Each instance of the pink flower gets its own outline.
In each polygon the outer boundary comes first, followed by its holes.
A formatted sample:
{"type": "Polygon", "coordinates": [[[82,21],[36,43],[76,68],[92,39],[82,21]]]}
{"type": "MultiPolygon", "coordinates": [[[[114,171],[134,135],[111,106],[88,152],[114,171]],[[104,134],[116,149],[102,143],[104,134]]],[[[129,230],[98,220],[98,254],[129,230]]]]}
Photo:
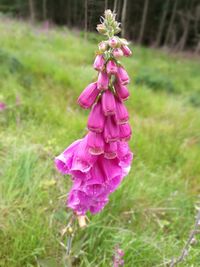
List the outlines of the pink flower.
{"type": "Polygon", "coordinates": [[[127,141],[131,138],[131,134],[132,134],[131,128],[129,124],[130,123],[125,123],[127,124],[123,124],[119,125],[119,136],[120,140],[127,141]]]}
{"type": "Polygon", "coordinates": [[[124,85],[128,84],[130,80],[129,81],[129,77],[126,71],[123,67],[118,67],[118,71],[117,75],[119,82],[123,85],[124,85]]]}
{"type": "Polygon", "coordinates": [[[103,55],[97,55],[94,62],[93,66],[95,70],[99,71],[103,71],[105,62],[103,55]]]}
{"type": "Polygon", "coordinates": [[[97,83],[95,82],[96,83],[92,83],[87,86],[84,90],[79,97],[77,101],[80,106],[86,109],[90,108],[92,106],[96,99],[99,93],[100,93],[98,89],[97,88],[97,83]]]}
{"type": "Polygon", "coordinates": [[[0,102],[0,111],[2,111],[6,109],[6,104],[4,102],[0,102]]]}
{"type": "Polygon", "coordinates": [[[88,125],[87,123],[88,128],[90,131],[99,132],[99,133],[103,131],[104,127],[105,119],[105,117],[102,110],[101,101],[98,101],[93,107],[90,113],[88,120],[88,125]]]}
{"type": "Polygon", "coordinates": [[[129,117],[127,109],[125,106],[119,98],[116,98],[116,115],[117,123],[119,124],[123,124],[128,122],[129,117]]]}
{"type": "Polygon", "coordinates": [[[97,84],[97,88],[100,90],[104,90],[108,89],[109,83],[109,78],[107,73],[105,72],[100,72],[98,77],[97,84]]]}
{"type": "Polygon", "coordinates": [[[112,60],[109,60],[106,66],[106,73],[107,71],[108,75],[115,74],[117,73],[117,67],[116,63],[112,60]]]}
{"type": "Polygon", "coordinates": [[[113,56],[117,58],[124,56],[123,55],[123,51],[119,48],[115,48],[113,51],[113,56]]]}
{"type": "Polygon", "coordinates": [[[93,155],[99,155],[103,153],[104,151],[104,142],[102,134],[93,132],[89,132],[88,134],[88,138],[87,141],[88,139],[89,152],[93,155]]]}
{"type": "Polygon", "coordinates": [[[128,46],[124,45],[121,47],[121,48],[125,57],[126,55],[127,57],[132,55],[132,51],[130,50],[128,46]]]}
{"type": "Polygon", "coordinates": [[[81,141],[81,139],[79,139],[71,144],[65,151],[55,158],[55,164],[59,172],[61,172],[63,174],[70,174],[70,169],[71,171],[73,157],[76,150],[81,141]]]}
{"type": "Polygon", "coordinates": [[[112,159],[116,157],[117,155],[117,142],[109,142],[111,143],[107,143],[105,144],[104,153],[104,157],[108,159],[112,159]]]}
{"type": "Polygon", "coordinates": [[[115,114],[116,107],[115,100],[113,93],[109,90],[108,90],[104,92],[102,96],[102,109],[103,111],[106,116],[110,115],[115,114]]]}
{"type": "Polygon", "coordinates": [[[115,116],[107,116],[105,124],[104,132],[104,136],[105,142],[113,142],[118,140],[119,136],[119,130],[118,125],[117,125],[115,120],[115,116]]]}
{"type": "Polygon", "coordinates": [[[74,171],[80,171],[84,173],[89,171],[94,163],[97,159],[97,156],[91,155],[89,152],[89,147],[87,143],[88,141],[88,135],[86,135],[85,138],[83,138],[77,147],[73,157],[71,168],[71,172],[73,175],[74,171]]]}
{"type": "Polygon", "coordinates": [[[114,86],[117,93],[120,99],[125,100],[127,100],[129,96],[129,92],[126,86],[124,86],[121,84],[117,82],[115,82],[114,86]]]}
{"type": "Polygon", "coordinates": [[[109,42],[109,46],[112,48],[115,48],[118,44],[118,39],[116,37],[112,37],[114,38],[109,39],[108,44],[109,42]]]}

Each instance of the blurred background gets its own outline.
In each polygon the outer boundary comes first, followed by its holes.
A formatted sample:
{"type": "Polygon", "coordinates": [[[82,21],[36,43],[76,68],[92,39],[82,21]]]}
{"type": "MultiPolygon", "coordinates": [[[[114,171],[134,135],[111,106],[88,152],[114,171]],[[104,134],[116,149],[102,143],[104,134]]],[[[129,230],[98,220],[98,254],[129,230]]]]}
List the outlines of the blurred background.
{"type": "Polygon", "coordinates": [[[0,0],[0,12],[8,14],[18,18],[30,19],[32,22],[37,21],[47,21],[59,25],[66,25],[71,28],[84,29],[90,31],[94,31],[97,23],[104,10],[108,8],[117,12],[117,19],[122,22],[123,28],[123,35],[129,39],[140,44],[148,45],[158,47],[162,46],[179,51],[187,49],[200,53],[200,4],[199,0],[140,0],[133,1],[129,0],[75,0],[60,0],[56,1],[50,0],[0,0]]]}
{"type": "MultiPolygon", "coordinates": [[[[68,0],[63,1],[43,0],[0,0],[0,235],[0,267],[104,267],[113,266],[113,257],[116,245],[124,251],[124,267],[149,267],[168,266],[172,257],[178,257],[194,224],[197,211],[200,205],[200,41],[200,2],[196,0],[120,0],[116,1],[68,0]],[[70,258],[66,258],[66,248],[67,236],[63,234],[72,213],[65,207],[66,196],[71,184],[70,177],[62,176],[54,169],[54,157],[66,148],[69,144],[85,135],[88,111],[82,110],[76,103],[77,98],[85,87],[97,78],[97,73],[92,67],[99,42],[105,38],[96,33],[95,28],[105,8],[116,9],[118,20],[122,22],[122,34],[131,41],[130,47],[133,52],[133,57],[121,59],[132,81],[128,86],[131,96],[126,102],[130,115],[130,121],[133,132],[130,146],[135,155],[130,174],[126,177],[117,191],[111,195],[110,202],[100,214],[94,216],[88,215],[90,221],[86,229],[81,230],[76,226],[70,258]]],[[[199,248],[200,236],[196,234],[187,257],[180,265],[199,267],[200,252],[199,248]]]]}

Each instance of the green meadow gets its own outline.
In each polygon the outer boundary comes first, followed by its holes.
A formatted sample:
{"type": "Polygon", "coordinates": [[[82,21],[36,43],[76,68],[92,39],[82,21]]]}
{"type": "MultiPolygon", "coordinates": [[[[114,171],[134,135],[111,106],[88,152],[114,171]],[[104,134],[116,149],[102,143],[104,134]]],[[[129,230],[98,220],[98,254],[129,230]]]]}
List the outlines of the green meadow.
{"type": "MultiPolygon", "coordinates": [[[[0,113],[0,267],[64,267],[68,266],[91,267],[111,267],[114,247],[118,244],[125,252],[125,267],[151,267],[166,266],[170,259],[179,255],[195,222],[200,191],[200,64],[199,58],[185,58],[181,56],[151,49],[132,45],[133,57],[122,60],[132,80],[129,88],[131,96],[126,103],[129,110],[133,134],[130,145],[135,155],[131,171],[119,188],[110,198],[110,202],[101,213],[95,216],[88,215],[90,221],[87,228],[82,230],[75,226],[75,232],[70,259],[66,259],[65,248],[61,245],[66,243],[66,236],[62,237],[61,232],[69,220],[71,213],[65,206],[66,195],[71,185],[70,176],[63,177],[54,169],[54,158],[72,142],[85,135],[88,111],[82,110],[75,102],[80,93],[91,81],[95,80],[97,73],[91,68],[100,38],[95,34],[89,34],[86,42],[82,33],[63,28],[43,29],[41,25],[31,26],[22,22],[0,18],[0,102],[6,103],[7,108],[0,113]]],[[[200,251],[197,237],[197,243],[192,246],[186,259],[180,266],[199,266],[200,251]]]]}

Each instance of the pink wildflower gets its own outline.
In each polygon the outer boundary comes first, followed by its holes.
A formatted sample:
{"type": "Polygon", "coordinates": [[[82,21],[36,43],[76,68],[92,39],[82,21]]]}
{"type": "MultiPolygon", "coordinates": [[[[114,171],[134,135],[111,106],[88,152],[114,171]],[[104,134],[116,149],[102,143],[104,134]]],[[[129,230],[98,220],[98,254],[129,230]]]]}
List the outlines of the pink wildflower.
{"type": "Polygon", "coordinates": [[[129,117],[127,109],[120,99],[116,98],[116,119],[118,124],[123,124],[128,122],[129,117]]]}
{"type": "Polygon", "coordinates": [[[104,131],[104,138],[106,143],[110,142],[117,141],[119,137],[119,129],[115,119],[115,116],[108,116],[106,119],[104,131]]]}
{"type": "Polygon", "coordinates": [[[93,66],[95,70],[99,71],[103,71],[105,62],[103,55],[97,55],[94,62],[93,66]]]}
{"type": "Polygon", "coordinates": [[[109,75],[118,73],[117,72],[117,67],[116,63],[112,60],[109,60],[106,66],[106,70],[108,74],[109,75]]]}
{"type": "Polygon", "coordinates": [[[129,92],[126,86],[123,85],[118,82],[115,82],[114,86],[117,93],[120,99],[125,100],[127,100],[129,97],[129,92]]]}
{"type": "Polygon", "coordinates": [[[109,78],[107,73],[103,71],[101,72],[100,72],[98,77],[97,84],[97,88],[100,90],[104,90],[108,89],[109,83],[109,78]]]}
{"type": "Polygon", "coordinates": [[[99,90],[97,88],[97,83],[95,82],[96,83],[92,83],[87,86],[84,90],[79,97],[77,101],[78,101],[79,105],[84,108],[87,109],[91,107],[95,101],[99,93],[99,90]]]}
{"type": "Polygon", "coordinates": [[[6,104],[4,102],[0,102],[0,111],[2,111],[6,109],[6,104]]]}
{"type": "MultiPolygon", "coordinates": [[[[71,175],[73,185],[68,195],[67,206],[73,210],[78,215],[83,216],[89,211],[93,214],[100,212],[108,202],[110,194],[116,190],[126,175],[129,173],[133,156],[131,152],[127,141],[131,138],[131,129],[128,121],[129,117],[128,112],[123,102],[129,97],[128,89],[124,86],[130,81],[127,73],[124,68],[118,65],[116,58],[124,55],[126,56],[131,53],[126,46],[126,40],[114,36],[100,43],[99,48],[101,55],[97,55],[93,65],[95,69],[99,71],[97,81],[88,85],[80,95],[77,101],[80,106],[87,109],[91,108],[87,124],[88,132],[85,137],[74,142],[58,156],[54,159],[56,167],[60,173],[71,175]],[[118,44],[123,42],[123,45],[120,49],[118,44]],[[117,76],[114,80],[112,75],[117,76]],[[108,51],[105,50],[111,47],[108,51]]],[[[124,254],[118,247],[114,263],[115,267],[122,266],[124,263],[122,258],[124,254]]],[[[103,34],[108,34],[107,23],[97,25],[98,31],[103,34]]],[[[111,11],[107,11],[105,21],[108,17],[114,20],[112,25],[118,25],[111,11]]],[[[113,32],[119,32],[119,27],[113,27],[113,32]]],[[[0,104],[0,109],[5,109],[4,103],[0,104]]]]}
{"type": "Polygon", "coordinates": [[[102,96],[102,108],[103,112],[106,116],[115,114],[116,106],[115,102],[115,98],[111,91],[109,90],[108,90],[104,92],[102,96]]]}
{"type": "Polygon", "coordinates": [[[128,84],[130,80],[129,81],[129,77],[126,71],[123,67],[118,67],[118,71],[117,75],[119,82],[123,85],[124,85],[128,84]]]}
{"type": "Polygon", "coordinates": [[[105,119],[105,117],[102,110],[101,101],[98,101],[93,107],[90,113],[88,120],[88,129],[95,132],[99,132],[99,133],[103,131],[104,127],[105,119]]]}

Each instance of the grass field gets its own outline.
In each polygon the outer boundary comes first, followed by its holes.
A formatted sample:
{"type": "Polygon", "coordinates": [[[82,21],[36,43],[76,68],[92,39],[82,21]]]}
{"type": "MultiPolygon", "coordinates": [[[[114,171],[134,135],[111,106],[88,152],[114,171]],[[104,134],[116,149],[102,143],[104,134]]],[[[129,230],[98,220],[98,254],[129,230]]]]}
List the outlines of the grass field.
{"type": "MultiPolygon", "coordinates": [[[[0,176],[0,267],[60,267],[69,266],[65,261],[65,249],[59,244],[66,241],[60,234],[71,214],[65,207],[66,194],[71,183],[69,177],[63,177],[54,169],[53,158],[74,140],[83,136],[86,131],[87,112],[80,109],[76,103],[76,99],[85,86],[96,77],[96,72],[91,68],[99,37],[94,34],[89,35],[89,40],[85,43],[81,33],[71,32],[64,28],[60,29],[45,30],[41,26],[33,27],[24,23],[0,18],[0,101],[5,102],[7,107],[0,115],[0,159],[1,163],[0,176]]],[[[111,198],[104,211],[95,216],[89,216],[90,222],[87,229],[77,231],[73,244],[72,253],[73,266],[88,267],[105,267],[112,266],[113,247],[118,243],[125,252],[125,267],[146,267],[165,266],[170,259],[179,255],[182,248],[195,221],[195,208],[200,192],[200,64],[197,59],[191,60],[141,47],[133,47],[133,58],[123,60],[132,80],[130,87],[131,96],[127,104],[130,113],[133,135],[130,145],[135,154],[131,172],[111,198]]],[[[179,266],[199,266],[200,251],[198,242],[191,249],[186,261],[179,266]]]]}

